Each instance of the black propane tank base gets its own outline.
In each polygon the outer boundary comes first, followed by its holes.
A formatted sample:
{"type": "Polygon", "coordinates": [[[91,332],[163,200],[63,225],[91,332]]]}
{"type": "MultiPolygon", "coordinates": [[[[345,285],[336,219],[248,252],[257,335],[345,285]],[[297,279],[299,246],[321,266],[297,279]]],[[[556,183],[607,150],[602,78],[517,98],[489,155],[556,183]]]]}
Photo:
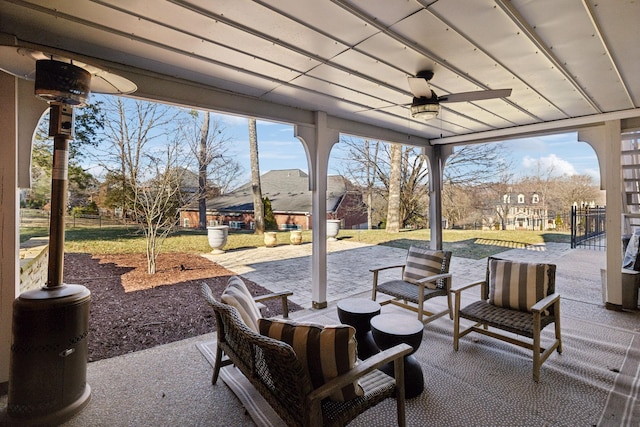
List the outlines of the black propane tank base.
{"type": "Polygon", "coordinates": [[[86,373],[88,350],[87,343],[88,335],[90,292],[86,287],[79,285],[63,284],[54,288],[45,288],[24,292],[13,303],[13,343],[11,349],[11,356],[7,412],[2,422],[11,425],[58,425],[69,419],[89,403],[92,388],[86,383],[86,373]]]}

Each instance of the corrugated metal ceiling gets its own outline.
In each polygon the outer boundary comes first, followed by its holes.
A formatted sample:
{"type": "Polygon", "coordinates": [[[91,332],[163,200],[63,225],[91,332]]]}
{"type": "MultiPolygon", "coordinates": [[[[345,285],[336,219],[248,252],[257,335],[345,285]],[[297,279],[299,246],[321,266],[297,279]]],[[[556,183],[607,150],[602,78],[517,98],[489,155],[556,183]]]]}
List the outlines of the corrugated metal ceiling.
{"type": "Polygon", "coordinates": [[[324,111],[333,116],[400,131],[406,130],[427,138],[439,138],[634,109],[640,107],[640,2],[629,0],[604,1],[584,0],[443,0],[437,1],[395,0],[284,0],[262,1],[232,0],[175,0],[169,1],[127,0],[0,0],[0,31],[24,41],[169,75],[258,99],[312,111],[324,111]],[[488,89],[513,88],[510,98],[443,104],[439,118],[427,122],[411,118],[408,106],[412,99],[406,78],[425,68],[435,71],[431,86],[438,95],[488,89]]]}

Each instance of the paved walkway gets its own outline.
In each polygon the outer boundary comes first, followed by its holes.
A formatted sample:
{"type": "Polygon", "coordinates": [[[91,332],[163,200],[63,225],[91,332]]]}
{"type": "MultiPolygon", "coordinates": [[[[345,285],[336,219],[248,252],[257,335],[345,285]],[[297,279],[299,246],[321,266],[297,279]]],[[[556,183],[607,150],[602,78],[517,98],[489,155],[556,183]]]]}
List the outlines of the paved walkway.
{"type": "MultiPolygon", "coordinates": [[[[606,266],[606,252],[586,249],[571,249],[569,244],[548,243],[520,249],[509,249],[497,255],[502,258],[524,261],[553,263],[557,265],[556,288],[562,296],[562,309],[564,314],[602,322],[614,322],[621,327],[633,330],[640,330],[640,312],[631,313],[627,316],[614,316],[614,312],[604,309],[602,290],[601,270],[606,266]]],[[[311,279],[311,244],[297,245],[282,245],[271,248],[263,247],[230,251],[223,254],[205,254],[207,258],[248,279],[272,291],[291,290],[294,294],[291,300],[309,310],[312,304],[311,279]]],[[[368,245],[345,239],[327,242],[327,301],[330,306],[343,298],[357,296],[370,298],[372,274],[369,270],[376,267],[403,264],[406,256],[406,250],[379,245],[368,245]]],[[[453,275],[453,287],[484,278],[487,258],[477,260],[453,256],[450,269],[453,275]]],[[[397,277],[400,270],[381,272],[380,280],[397,277]]],[[[466,298],[476,298],[475,294],[466,298]]],[[[436,304],[445,303],[437,300],[436,304]]]]}
{"type": "MultiPolygon", "coordinates": [[[[237,250],[215,255],[207,253],[206,257],[232,271],[273,291],[294,290],[292,301],[306,308],[311,307],[311,243],[302,245],[282,245],[271,248],[263,247],[237,250]]],[[[346,240],[327,242],[328,251],[327,262],[327,301],[332,302],[350,296],[371,290],[372,273],[368,270],[377,267],[403,264],[406,256],[406,250],[387,246],[363,244],[346,240]]],[[[601,301],[600,270],[605,264],[605,253],[596,251],[571,250],[567,244],[557,244],[551,243],[543,246],[536,246],[529,249],[511,249],[501,253],[500,257],[517,260],[560,263],[558,282],[561,282],[566,273],[572,276],[580,276],[579,282],[587,288],[577,293],[593,302],[601,301]],[[578,268],[574,268],[575,263],[581,264],[578,268]]],[[[475,260],[453,256],[450,269],[454,276],[453,286],[484,278],[487,258],[475,260]]],[[[382,271],[380,279],[397,278],[399,270],[382,271]]]]}

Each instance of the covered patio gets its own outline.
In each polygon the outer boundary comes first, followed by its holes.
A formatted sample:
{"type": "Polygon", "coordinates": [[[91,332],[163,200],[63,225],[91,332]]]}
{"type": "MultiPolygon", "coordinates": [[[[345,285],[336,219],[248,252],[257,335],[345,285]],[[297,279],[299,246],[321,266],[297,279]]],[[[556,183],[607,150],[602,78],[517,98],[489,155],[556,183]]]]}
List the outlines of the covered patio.
{"type": "MultiPolygon", "coordinates": [[[[558,264],[558,290],[562,295],[564,354],[555,354],[543,365],[540,383],[535,383],[530,379],[531,356],[510,346],[499,345],[495,340],[464,338],[458,352],[452,351],[451,320],[445,317],[425,327],[420,353],[426,387],[421,396],[407,401],[407,425],[593,425],[606,426],[635,425],[640,418],[637,363],[640,359],[640,313],[602,310],[600,279],[594,279],[604,261],[595,250],[569,249],[567,244],[551,244],[544,248],[512,249],[499,254],[503,258],[542,262],[553,260],[558,264]],[[507,394],[510,403],[499,402],[507,394]],[[521,393],[522,399],[512,398],[521,393]]],[[[215,340],[215,333],[89,364],[88,376],[94,395],[90,405],[64,425],[70,427],[89,425],[122,426],[146,423],[157,425],[252,425],[255,419],[259,425],[278,425],[279,420],[246,393],[247,387],[240,393],[254,418],[248,415],[228,386],[239,379],[225,377],[213,387],[210,382],[212,355],[199,349],[215,340]]],[[[354,259],[376,257],[375,266],[402,260],[406,251],[397,248],[365,245],[342,240],[330,243],[328,252],[329,300],[327,309],[308,308],[292,314],[294,319],[330,324],[338,323],[336,305],[338,299],[370,296],[371,280],[370,275],[354,276],[347,285],[337,278],[346,270],[353,269],[354,259]]],[[[282,272],[288,262],[287,270],[309,275],[311,254],[303,246],[278,246],[280,259],[272,259],[273,250],[246,250],[216,261],[271,289],[285,288],[294,290],[293,301],[310,308],[310,296],[302,286],[294,288],[297,277],[283,284],[282,272]]],[[[481,276],[487,259],[473,260],[453,257],[451,269],[455,285],[481,276]]],[[[370,410],[354,421],[354,426],[393,425],[394,403],[389,401],[370,410]]],[[[383,306],[384,313],[400,310],[391,306],[383,306]]],[[[430,306],[440,305],[445,302],[436,300],[430,306]]]]}
{"type": "MultiPolygon", "coordinates": [[[[34,97],[33,73],[26,71],[40,57],[89,64],[132,81],[138,88],[133,97],[292,124],[308,155],[310,189],[313,197],[313,240],[310,275],[305,283],[313,309],[328,307],[328,253],[325,222],[320,220],[326,210],[327,170],[331,149],[344,134],[421,147],[429,160],[431,248],[442,248],[441,209],[442,170],[456,145],[507,140],[530,136],[575,132],[578,140],[590,143],[599,159],[602,189],[606,189],[607,221],[606,281],[605,304],[594,305],[590,315],[605,324],[620,315],[604,308],[619,309],[622,303],[621,276],[623,213],[627,219],[637,215],[638,199],[637,180],[638,148],[622,156],[622,139],[637,143],[640,126],[640,57],[638,51],[640,3],[628,1],[600,2],[589,0],[554,1],[496,0],[465,1],[399,0],[381,2],[336,0],[328,1],[227,1],[171,0],[159,2],[0,0],[0,70],[0,100],[0,167],[2,180],[0,211],[0,385],[8,382],[11,341],[12,303],[19,293],[18,189],[30,187],[31,146],[34,128],[49,104],[34,97]],[[427,70],[433,72],[429,92],[415,100],[407,79],[427,70]],[[461,95],[462,102],[447,102],[450,95],[512,88],[509,96],[485,99],[476,95],[461,95]],[[439,113],[435,119],[425,120],[424,114],[411,114],[426,109],[439,113]]],[[[600,281],[600,270],[589,273],[591,279],[600,281]]]]}

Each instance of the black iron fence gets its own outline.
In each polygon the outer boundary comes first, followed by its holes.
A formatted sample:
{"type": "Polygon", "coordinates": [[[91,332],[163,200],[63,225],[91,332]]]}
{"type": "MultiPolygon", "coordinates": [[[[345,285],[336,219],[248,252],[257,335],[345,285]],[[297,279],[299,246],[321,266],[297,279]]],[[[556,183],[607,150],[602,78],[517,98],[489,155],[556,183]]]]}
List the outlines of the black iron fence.
{"type": "Polygon", "coordinates": [[[578,247],[590,249],[601,250],[606,250],[606,208],[597,206],[593,207],[587,206],[573,206],[571,210],[571,248],[576,248],[578,247]]]}

